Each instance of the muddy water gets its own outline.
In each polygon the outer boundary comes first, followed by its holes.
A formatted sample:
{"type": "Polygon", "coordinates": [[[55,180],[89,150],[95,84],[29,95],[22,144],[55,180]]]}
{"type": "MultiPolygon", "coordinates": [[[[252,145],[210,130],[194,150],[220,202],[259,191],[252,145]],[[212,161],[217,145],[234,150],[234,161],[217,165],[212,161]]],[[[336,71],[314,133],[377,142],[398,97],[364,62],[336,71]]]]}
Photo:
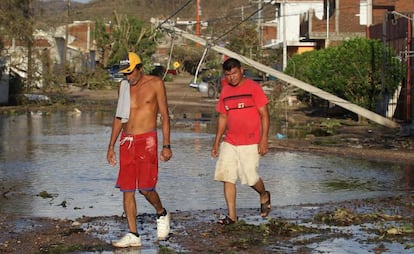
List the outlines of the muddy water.
{"type": "MultiPolygon", "coordinates": [[[[106,149],[110,133],[111,114],[101,112],[89,113],[56,113],[45,115],[40,112],[30,114],[14,116],[0,116],[0,212],[12,213],[28,216],[42,216],[62,218],[76,218],[84,216],[122,215],[121,194],[114,186],[117,175],[117,168],[113,168],[106,163],[106,149]]],[[[286,152],[274,152],[263,157],[260,171],[267,187],[272,194],[272,206],[278,206],[346,200],[357,198],[384,196],[414,190],[414,168],[410,166],[372,162],[339,158],[334,156],[318,156],[309,154],[286,152]]],[[[174,156],[169,163],[160,162],[160,172],[158,190],[165,206],[172,211],[185,211],[205,209],[217,209],[225,207],[222,191],[222,185],[213,181],[213,169],[216,161],[210,157],[210,149],[214,136],[209,129],[209,122],[174,121],[171,137],[174,156]]],[[[241,208],[258,208],[257,195],[248,187],[238,186],[237,206],[241,208]]],[[[137,197],[139,213],[152,213],[153,210],[142,197],[137,197]]]]}

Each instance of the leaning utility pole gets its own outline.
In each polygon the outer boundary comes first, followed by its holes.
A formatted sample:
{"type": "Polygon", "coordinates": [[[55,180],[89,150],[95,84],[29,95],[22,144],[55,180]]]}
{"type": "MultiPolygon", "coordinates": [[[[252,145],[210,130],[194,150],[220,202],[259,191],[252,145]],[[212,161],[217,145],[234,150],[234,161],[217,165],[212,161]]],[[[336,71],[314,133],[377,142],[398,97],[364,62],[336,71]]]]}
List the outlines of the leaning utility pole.
{"type": "Polygon", "coordinates": [[[330,101],[343,108],[355,113],[381,125],[392,128],[397,128],[399,125],[395,122],[374,112],[368,110],[325,91],[288,75],[284,73],[262,64],[244,56],[238,54],[223,47],[209,43],[205,40],[197,36],[187,33],[184,31],[165,23],[160,26],[167,32],[178,35],[204,46],[208,47],[213,50],[228,56],[238,59],[238,60],[263,72],[295,86],[301,89],[311,93],[323,99],[330,101]]]}

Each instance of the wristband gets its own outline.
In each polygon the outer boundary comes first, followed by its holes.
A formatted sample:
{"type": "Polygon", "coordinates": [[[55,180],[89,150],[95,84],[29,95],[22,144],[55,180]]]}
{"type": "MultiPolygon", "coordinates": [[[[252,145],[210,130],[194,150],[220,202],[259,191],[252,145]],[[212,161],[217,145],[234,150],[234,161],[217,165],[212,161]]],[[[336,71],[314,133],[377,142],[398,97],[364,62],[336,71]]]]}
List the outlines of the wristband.
{"type": "Polygon", "coordinates": [[[169,144],[165,144],[167,145],[163,145],[163,148],[170,149],[171,149],[171,145],[169,144]]]}

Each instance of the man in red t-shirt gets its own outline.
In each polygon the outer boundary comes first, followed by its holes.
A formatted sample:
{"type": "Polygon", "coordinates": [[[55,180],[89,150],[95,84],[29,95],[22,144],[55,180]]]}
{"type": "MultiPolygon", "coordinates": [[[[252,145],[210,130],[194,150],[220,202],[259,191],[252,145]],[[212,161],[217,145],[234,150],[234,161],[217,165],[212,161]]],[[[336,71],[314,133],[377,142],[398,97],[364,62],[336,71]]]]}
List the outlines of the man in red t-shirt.
{"type": "Polygon", "coordinates": [[[243,76],[243,68],[238,60],[233,58],[228,58],[223,64],[223,69],[227,84],[222,89],[216,110],[219,113],[216,136],[211,152],[213,157],[219,157],[216,166],[214,180],[224,182],[224,194],[228,210],[228,215],[224,218],[218,221],[219,224],[227,225],[237,222],[236,205],[236,183],[239,178],[241,183],[251,186],[260,196],[261,212],[261,216],[265,217],[269,214],[271,207],[271,201],[270,192],[266,191],[263,181],[258,174],[259,160],[261,156],[265,155],[268,151],[269,114],[267,108],[268,100],[261,86],[252,80],[248,79],[243,76]],[[224,134],[224,141],[221,142],[224,134]]]}

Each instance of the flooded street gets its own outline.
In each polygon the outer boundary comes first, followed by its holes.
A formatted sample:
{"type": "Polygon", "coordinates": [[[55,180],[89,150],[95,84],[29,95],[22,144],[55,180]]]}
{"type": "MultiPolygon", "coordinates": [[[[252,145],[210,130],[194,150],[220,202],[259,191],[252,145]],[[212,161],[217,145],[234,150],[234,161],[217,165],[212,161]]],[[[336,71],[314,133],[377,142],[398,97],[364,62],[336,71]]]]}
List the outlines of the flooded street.
{"type": "MultiPolygon", "coordinates": [[[[11,116],[0,116],[0,192],[0,212],[20,215],[75,219],[84,216],[105,216],[122,215],[122,196],[119,190],[114,187],[118,171],[106,163],[106,151],[111,129],[112,114],[103,112],[73,113],[64,112],[45,115],[39,113],[11,116]]],[[[321,156],[312,154],[276,151],[268,154],[262,159],[260,171],[267,187],[272,194],[272,214],[291,217],[291,214],[281,214],[277,207],[305,204],[317,204],[355,199],[381,197],[412,192],[414,188],[414,167],[409,165],[399,165],[341,158],[331,155],[321,156]]],[[[211,158],[210,151],[214,136],[209,129],[209,122],[173,122],[171,136],[174,158],[168,162],[160,162],[159,182],[157,188],[165,207],[171,211],[219,210],[225,207],[221,184],[213,181],[215,159],[211,158]]],[[[241,209],[258,209],[258,196],[247,186],[238,186],[237,206],[241,209]]],[[[137,194],[138,212],[153,214],[153,209],[141,196],[137,194]]],[[[329,248],[333,245],[318,248],[329,248]]]]}
{"type": "MultiPolygon", "coordinates": [[[[95,216],[122,214],[121,194],[114,186],[118,171],[106,163],[106,149],[110,134],[111,115],[106,113],[91,113],[76,115],[64,113],[58,113],[50,115],[25,115],[1,117],[0,178],[3,195],[0,205],[0,212],[13,212],[20,215],[65,218],[76,218],[84,215],[95,216]],[[43,198],[37,195],[45,191],[53,198],[43,198]]],[[[263,158],[260,171],[267,186],[272,193],[273,206],[296,205],[306,203],[320,203],[394,194],[399,192],[412,191],[414,184],[413,167],[340,158],[328,155],[323,157],[309,154],[286,152],[270,153],[263,158]]],[[[225,206],[222,194],[222,185],[213,181],[213,175],[215,160],[210,155],[210,149],[215,135],[203,132],[206,128],[201,126],[199,133],[187,128],[178,128],[174,127],[171,135],[174,157],[169,163],[160,162],[160,180],[157,188],[166,206],[171,210],[191,210],[216,209],[225,206]]],[[[238,208],[253,208],[257,206],[256,194],[244,186],[240,186],[238,196],[238,208]]],[[[138,201],[140,212],[154,212],[140,196],[138,201]]]]}

